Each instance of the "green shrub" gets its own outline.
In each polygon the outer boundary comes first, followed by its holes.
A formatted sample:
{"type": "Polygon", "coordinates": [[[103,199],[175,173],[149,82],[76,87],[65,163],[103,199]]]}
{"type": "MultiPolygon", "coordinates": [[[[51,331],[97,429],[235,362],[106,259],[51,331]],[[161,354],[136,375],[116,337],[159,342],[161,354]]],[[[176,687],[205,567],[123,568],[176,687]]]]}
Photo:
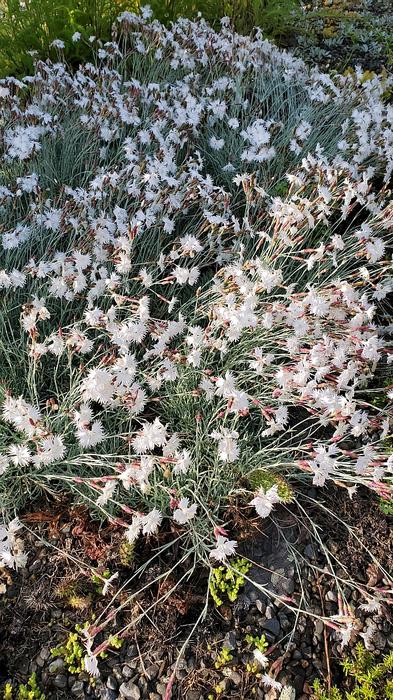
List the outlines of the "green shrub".
{"type": "MultiPolygon", "coordinates": [[[[90,37],[98,37],[102,43],[111,40],[112,23],[123,11],[138,12],[145,3],[138,0],[62,0],[61,4],[49,0],[27,0],[23,3],[18,0],[0,0],[0,77],[11,74],[21,76],[32,71],[35,57],[45,60],[49,56],[56,60],[59,49],[51,44],[56,39],[64,42],[64,57],[68,62],[77,67],[81,61],[92,59],[90,37]],[[80,41],[73,40],[75,33],[79,33],[83,36],[80,41]]],[[[249,33],[256,27],[260,27],[266,36],[284,45],[288,43],[300,11],[298,0],[222,0],[218,3],[208,0],[154,0],[150,3],[155,18],[167,24],[181,17],[194,19],[199,11],[210,23],[219,28],[222,16],[228,16],[237,32],[249,33]]]]}
{"type": "Polygon", "coordinates": [[[385,656],[382,661],[378,662],[373,654],[365,649],[361,644],[357,644],[355,651],[354,658],[347,657],[342,663],[343,668],[346,678],[345,683],[346,689],[335,686],[328,690],[317,681],[314,684],[314,691],[313,700],[393,700],[393,681],[392,677],[393,665],[393,651],[385,656]]]}
{"type": "Polygon", "coordinates": [[[19,75],[32,72],[34,57],[27,52],[36,52],[39,58],[46,59],[49,54],[55,60],[58,51],[50,44],[56,39],[63,41],[65,58],[76,66],[80,61],[90,58],[90,45],[88,40],[90,36],[99,37],[103,41],[110,40],[112,23],[124,9],[133,10],[138,8],[131,0],[63,0],[59,3],[49,0],[27,0],[23,3],[18,0],[0,0],[0,75],[14,74],[19,75]],[[86,41],[73,41],[72,37],[79,31],[86,41]]]}

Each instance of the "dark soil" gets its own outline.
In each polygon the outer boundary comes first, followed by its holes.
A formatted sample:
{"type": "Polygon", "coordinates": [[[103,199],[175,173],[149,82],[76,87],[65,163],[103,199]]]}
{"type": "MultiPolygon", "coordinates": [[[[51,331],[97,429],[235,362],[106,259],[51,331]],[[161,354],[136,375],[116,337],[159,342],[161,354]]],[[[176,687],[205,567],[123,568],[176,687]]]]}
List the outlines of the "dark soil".
{"type": "MultiPolygon", "coordinates": [[[[103,526],[91,519],[82,507],[70,509],[67,503],[40,507],[23,519],[30,531],[24,534],[29,555],[27,567],[16,574],[0,602],[0,684],[10,678],[14,683],[25,682],[34,670],[47,700],[71,698],[99,698],[110,700],[125,697],[159,700],[163,698],[183,642],[191,632],[205,602],[207,579],[204,571],[180,583],[163,604],[152,605],[175,585],[186,569],[161,581],[133,600],[126,602],[136,587],[130,578],[150,549],[140,544],[126,563],[121,545],[122,529],[117,525],[103,526]],[[72,675],[58,661],[54,667],[50,650],[63,643],[76,625],[99,615],[111,598],[102,596],[90,573],[91,566],[100,571],[120,572],[113,591],[127,584],[118,599],[125,606],[115,617],[108,631],[112,634],[135,619],[142,609],[151,608],[144,620],[131,628],[120,649],[111,651],[100,663],[101,676],[93,688],[84,672],[72,675]]],[[[338,596],[324,555],[294,515],[282,510],[267,528],[240,543],[240,551],[254,561],[249,577],[270,591],[269,595],[247,581],[236,601],[216,608],[211,600],[205,619],[191,635],[191,640],[175,670],[171,699],[204,700],[219,686],[221,698],[271,698],[260,679],[247,665],[253,662],[252,649],[245,639],[247,634],[265,634],[269,644],[268,657],[278,680],[292,688],[292,698],[308,698],[315,677],[340,679],[340,661],[357,639],[343,651],[335,632],[312,615],[337,615],[342,594],[355,612],[359,630],[375,627],[370,647],[379,655],[393,648],[392,618],[386,605],[380,614],[361,611],[362,591],[391,586],[393,541],[389,519],[380,512],[375,500],[362,491],[350,501],[343,491],[337,490],[324,504],[351,525],[356,537],[336,520],[316,508],[313,517],[328,537],[329,548],[338,559],[337,572],[343,580],[342,593],[338,596]],[[214,663],[223,644],[231,649],[232,658],[229,664],[217,669],[214,663]],[[286,596],[291,607],[299,607],[311,614],[296,614],[275,596],[286,596]],[[380,560],[385,573],[377,569],[360,541],[380,560]],[[349,584],[350,577],[360,585],[358,590],[349,584]]],[[[143,576],[143,584],[150,582],[173,565],[177,554],[169,549],[167,557],[147,566],[143,576]]]]}

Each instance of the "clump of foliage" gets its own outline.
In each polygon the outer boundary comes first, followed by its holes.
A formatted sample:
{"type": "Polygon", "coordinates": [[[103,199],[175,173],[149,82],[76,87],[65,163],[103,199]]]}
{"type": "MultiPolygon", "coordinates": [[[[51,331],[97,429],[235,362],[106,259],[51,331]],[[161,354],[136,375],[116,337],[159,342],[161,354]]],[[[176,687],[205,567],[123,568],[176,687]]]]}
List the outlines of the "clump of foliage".
{"type": "Polygon", "coordinates": [[[305,4],[302,22],[298,26],[296,37],[297,53],[310,62],[319,62],[333,69],[343,70],[349,66],[361,66],[362,68],[380,71],[384,68],[390,69],[393,64],[393,17],[392,4],[383,0],[343,0],[316,0],[305,4]]]}
{"type": "Polygon", "coordinates": [[[223,565],[212,568],[210,577],[209,588],[212,597],[215,603],[218,607],[222,605],[226,599],[233,603],[237,599],[240,589],[244,584],[245,580],[244,575],[251,569],[251,563],[243,558],[237,557],[228,565],[223,565]]]}
{"type": "MultiPolygon", "coordinates": [[[[75,632],[70,632],[65,643],[56,647],[51,649],[51,655],[55,658],[62,658],[69,673],[74,674],[78,674],[85,670],[84,657],[86,652],[82,644],[80,634],[83,628],[83,625],[76,625],[75,632]]],[[[89,624],[86,622],[85,627],[89,624]]]]}
{"type": "Polygon", "coordinates": [[[163,0],[153,0],[149,3],[155,16],[162,22],[167,23],[181,17],[195,18],[196,13],[200,12],[209,23],[218,28],[222,17],[228,17],[236,31],[246,34],[250,33],[255,27],[261,28],[265,36],[285,45],[289,42],[296,25],[296,21],[300,16],[300,0],[260,0],[260,2],[253,2],[253,0],[220,0],[216,2],[209,0],[163,0]]]}
{"type": "MultiPolygon", "coordinates": [[[[77,67],[80,61],[92,59],[92,44],[99,40],[99,45],[111,41],[114,21],[123,11],[138,12],[144,3],[139,0],[62,0],[61,4],[48,0],[29,0],[23,3],[18,0],[0,0],[0,76],[11,73],[19,75],[32,71],[34,56],[45,60],[50,53],[53,59],[57,56],[56,45],[51,45],[55,39],[64,42],[62,53],[68,62],[77,67]],[[75,37],[81,34],[81,41],[75,37]]],[[[247,33],[260,26],[265,36],[285,45],[293,33],[300,10],[299,0],[262,0],[256,3],[251,0],[222,0],[217,3],[210,0],[152,0],[151,5],[155,18],[167,24],[181,17],[194,19],[199,11],[213,26],[219,27],[222,16],[228,16],[236,31],[247,33]]]]}
{"type": "Polygon", "coordinates": [[[34,56],[44,60],[50,54],[54,60],[57,56],[56,46],[51,46],[54,39],[64,42],[64,51],[60,51],[69,62],[77,67],[80,61],[92,59],[92,45],[97,39],[103,42],[110,41],[112,24],[120,13],[125,10],[136,10],[139,4],[130,0],[64,0],[57,2],[50,0],[27,0],[23,3],[18,0],[0,0],[0,77],[9,74],[21,75],[32,71],[34,56]],[[76,40],[75,34],[82,34],[82,41],[76,40]]]}
{"type": "MultiPolygon", "coordinates": [[[[83,643],[89,635],[90,622],[75,625],[75,632],[70,632],[65,642],[57,647],[51,649],[51,655],[55,658],[62,658],[69,673],[76,675],[86,670],[89,674],[91,671],[91,666],[86,667],[86,649],[83,643]]],[[[120,649],[123,643],[123,639],[118,634],[109,636],[103,648],[96,656],[101,659],[107,658],[108,654],[108,649],[120,649]]]]}
{"type": "Polygon", "coordinates": [[[389,500],[381,498],[379,500],[379,506],[382,512],[386,515],[391,516],[393,517],[393,500],[391,499],[389,500]]]}
{"type": "Polygon", "coordinates": [[[17,690],[14,690],[12,683],[7,682],[3,691],[3,700],[45,700],[45,695],[37,685],[36,674],[34,671],[26,683],[28,684],[20,684],[17,690]]]}
{"type": "Polygon", "coordinates": [[[267,651],[268,645],[265,635],[263,634],[259,636],[255,636],[248,633],[245,637],[245,641],[263,654],[267,651]]]}
{"type": "Polygon", "coordinates": [[[118,556],[120,565],[126,568],[131,567],[134,562],[135,558],[135,543],[131,543],[123,539],[119,546],[119,551],[118,556]]]}
{"type": "Polygon", "coordinates": [[[86,610],[90,605],[92,601],[91,594],[85,590],[85,587],[79,579],[71,581],[67,581],[58,586],[56,592],[57,597],[64,601],[67,605],[76,610],[86,610]]]}
{"type": "Polygon", "coordinates": [[[221,668],[229,663],[233,660],[233,655],[228,647],[224,645],[218,652],[216,658],[214,665],[217,670],[221,668]]]}
{"type": "Polygon", "coordinates": [[[392,676],[393,666],[393,652],[388,653],[380,662],[372,652],[366,650],[362,644],[358,644],[355,649],[353,658],[347,657],[342,663],[343,670],[346,677],[345,685],[347,689],[342,689],[335,686],[328,690],[317,679],[314,683],[314,700],[393,700],[393,680],[392,676]]]}

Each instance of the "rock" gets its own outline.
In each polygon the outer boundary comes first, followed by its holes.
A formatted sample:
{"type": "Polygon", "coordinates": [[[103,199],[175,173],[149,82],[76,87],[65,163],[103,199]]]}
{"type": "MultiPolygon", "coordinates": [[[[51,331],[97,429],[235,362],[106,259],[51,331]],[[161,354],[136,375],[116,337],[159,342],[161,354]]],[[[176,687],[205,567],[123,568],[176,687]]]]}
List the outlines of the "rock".
{"type": "Polygon", "coordinates": [[[118,692],[115,690],[109,688],[103,687],[100,691],[100,692],[99,696],[100,700],[118,700],[118,692]]]}
{"type": "Polygon", "coordinates": [[[307,544],[304,550],[304,555],[306,558],[315,560],[316,558],[316,553],[314,545],[310,544],[307,544]]]}
{"type": "Polygon", "coordinates": [[[122,668],[122,674],[123,678],[129,679],[130,678],[134,675],[134,670],[128,665],[124,665],[122,668]]]}
{"type": "Polygon", "coordinates": [[[226,675],[231,681],[235,686],[239,686],[241,684],[242,680],[242,679],[241,675],[232,669],[229,669],[226,675]]]}
{"type": "Polygon", "coordinates": [[[376,629],[372,636],[371,641],[375,648],[379,650],[383,650],[385,648],[386,644],[386,638],[380,631],[376,629]]]}
{"type": "Polygon", "coordinates": [[[315,634],[318,638],[322,637],[324,628],[324,624],[323,624],[322,620],[317,620],[315,623],[315,634]]]}
{"type": "Polygon", "coordinates": [[[265,617],[269,620],[273,619],[275,616],[275,612],[274,608],[270,605],[269,604],[266,608],[265,617]]]}
{"type": "Polygon", "coordinates": [[[234,603],[233,607],[235,616],[239,616],[247,612],[251,605],[251,601],[249,597],[242,592],[238,597],[234,603]]]}
{"type": "Polygon", "coordinates": [[[141,694],[139,687],[134,683],[129,681],[126,683],[122,683],[120,687],[120,697],[129,700],[140,700],[141,694]]]}
{"type": "Polygon", "coordinates": [[[126,660],[130,659],[134,659],[135,657],[139,656],[137,646],[134,644],[130,644],[126,650],[125,656],[126,660]]]}
{"type": "Polygon", "coordinates": [[[116,679],[113,675],[109,675],[107,679],[106,684],[107,688],[114,690],[116,690],[118,687],[118,683],[116,679]]]}
{"type": "Polygon", "coordinates": [[[150,680],[153,679],[154,679],[158,676],[159,670],[159,666],[156,664],[152,664],[146,668],[146,673],[150,680]]]}
{"type": "Polygon", "coordinates": [[[54,680],[54,684],[57,688],[61,689],[65,689],[67,686],[67,676],[62,674],[56,675],[56,676],[54,680]]]}
{"type": "Polygon", "coordinates": [[[50,656],[50,649],[47,647],[43,647],[40,651],[39,655],[42,659],[47,660],[50,656]]]}
{"type": "Polygon", "coordinates": [[[285,631],[286,631],[292,628],[293,624],[292,623],[284,613],[279,613],[278,617],[280,624],[281,628],[285,631]]]}
{"type": "Polygon", "coordinates": [[[55,674],[64,669],[64,660],[61,658],[56,658],[55,660],[50,663],[48,669],[50,674],[55,674]]]}
{"type": "Polygon", "coordinates": [[[295,689],[295,692],[299,695],[302,693],[305,680],[305,674],[303,671],[303,673],[296,675],[294,679],[292,680],[292,684],[295,689]]]}
{"type": "Polygon", "coordinates": [[[142,697],[144,698],[147,696],[148,686],[147,680],[142,676],[138,679],[138,682],[139,688],[142,693],[142,697]]]}
{"type": "Polygon", "coordinates": [[[289,685],[283,687],[279,697],[279,700],[296,700],[296,689],[293,687],[289,685]]]}
{"type": "Polygon", "coordinates": [[[162,697],[165,696],[166,690],[166,685],[163,683],[157,683],[156,690],[162,697]]]}
{"type": "Polygon", "coordinates": [[[273,618],[264,620],[261,625],[264,630],[265,630],[269,632],[275,637],[279,636],[280,630],[280,624],[277,618],[273,617],[273,618]]]}
{"type": "Polygon", "coordinates": [[[112,667],[112,675],[115,677],[119,684],[124,680],[121,668],[117,665],[116,665],[112,667]]]}
{"type": "Polygon", "coordinates": [[[238,647],[237,646],[236,636],[233,630],[232,630],[226,634],[223,642],[223,646],[224,646],[230,650],[234,650],[238,647]]]}
{"type": "Polygon", "coordinates": [[[74,695],[78,695],[83,697],[84,693],[84,686],[83,681],[78,681],[74,682],[71,689],[71,693],[74,695]]]}

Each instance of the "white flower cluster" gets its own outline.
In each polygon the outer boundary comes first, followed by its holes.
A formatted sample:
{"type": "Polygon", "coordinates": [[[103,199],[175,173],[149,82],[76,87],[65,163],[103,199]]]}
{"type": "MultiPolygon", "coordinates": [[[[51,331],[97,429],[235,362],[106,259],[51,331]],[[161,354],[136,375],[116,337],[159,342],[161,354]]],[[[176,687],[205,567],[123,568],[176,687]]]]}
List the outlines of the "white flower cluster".
{"type": "MultiPolygon", "coordinates": [[[[240,489],[246,508],[266,518],[281,499],[277,484],[255,491],[239,488],[251,471],[260,468],[286,479],[293,490],[306,479],[321,487],[331,479],[351,490],[362,483],[385,497],[391,497],[393,464],[385,445],[392,419],[392,392],[386,393],[381,409],[368,401],[367,384],[390,369],[393,353],[384,319],[384,303],[393,289],[392,254],[393,215],[388,186],[393,168],[392,106],[383,102],[389,79],[363,80],[361,75],[328,77],[257,36],[248,38],[233,34],[226,25],[217,33],[204,22],[178,21],[170,28],[126,12],[119,19],[119,30],[128,41],[106,44],[93,63],[71,73],[63,63],[38,63],[34,77],[0,80],[1,123],[4,170],[0,184],[0,287],[2,294],[2,399],[0,486],[5,504],[15,506],[16,484],[42,479],[72,490],[103,511],[121,515],[128,540],[155,533],[166,517],[179,532],[187,531],[219,561],[235,553],[236,542],[213,532],[223,523],[229,494],[240,489]],[[204,536],[207,522],[213,536],[204,536]]],[[[12,552],[8,533],[4,552],[12,552]]]]}
{"type": "MultiPolygon", "coordinates": [[[[21,527],[21,522],[16,518],[7,524],[9,525],[0,524],[0,568],[3,567],[15,568],[24,567],[27,560],[27,556],[24,552],[23,541],[17,534],[21,527]]],[[[5,593],[5,584],[0,584],[0,593],[5,593]]]]}

